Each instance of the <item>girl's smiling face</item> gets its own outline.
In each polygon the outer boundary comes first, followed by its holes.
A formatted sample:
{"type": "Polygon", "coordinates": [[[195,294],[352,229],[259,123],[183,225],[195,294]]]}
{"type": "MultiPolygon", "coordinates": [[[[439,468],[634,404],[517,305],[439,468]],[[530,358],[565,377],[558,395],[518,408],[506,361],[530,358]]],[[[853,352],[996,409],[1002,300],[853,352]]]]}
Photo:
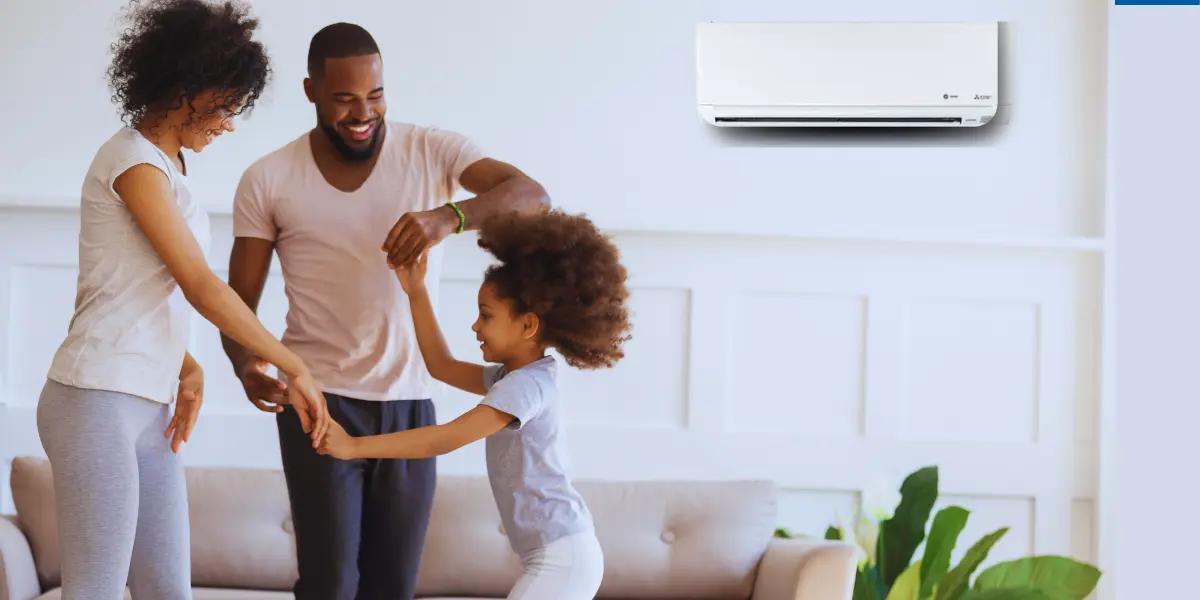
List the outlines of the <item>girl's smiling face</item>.
{"type": "Polygon", "coordinates": [[[538,317],[532,313],[516,314],[514,301],[499,297],[497,288],[493,283],[485,282],[480,287],[478,294],[478,316],[472,327],[486,362],[495,363],[507,363],[542,351],[537,337],[539,322],[538,317]]]}

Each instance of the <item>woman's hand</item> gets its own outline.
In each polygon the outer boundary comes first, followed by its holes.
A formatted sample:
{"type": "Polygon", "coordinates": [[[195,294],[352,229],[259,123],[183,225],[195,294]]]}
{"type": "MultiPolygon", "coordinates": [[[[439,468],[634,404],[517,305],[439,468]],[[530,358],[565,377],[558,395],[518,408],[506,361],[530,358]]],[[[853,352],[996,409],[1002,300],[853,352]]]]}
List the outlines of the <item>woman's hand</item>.
{"type": "Polygon", "coordinates": [[[313,441],[313,448],[317,448],[328,429],[331,421],[325,397],[320,391],[315,381],[307,370],[306,370],[297,374],[289,376],[288,391],[289,403],[295,410],[301,423],[303,430],[310,435],[313,441]]]}
{"type": "Polygon", "coordinates": [[[172,452],[177,454],[184,443],[188,442],[195,425],[203,401],[204,389],[204,380],[203,371],[197,363],[188,356],[180,373],[179,383],[177,391],[174,414],[163,436],[171,440],[170,445],[172,452]]]}

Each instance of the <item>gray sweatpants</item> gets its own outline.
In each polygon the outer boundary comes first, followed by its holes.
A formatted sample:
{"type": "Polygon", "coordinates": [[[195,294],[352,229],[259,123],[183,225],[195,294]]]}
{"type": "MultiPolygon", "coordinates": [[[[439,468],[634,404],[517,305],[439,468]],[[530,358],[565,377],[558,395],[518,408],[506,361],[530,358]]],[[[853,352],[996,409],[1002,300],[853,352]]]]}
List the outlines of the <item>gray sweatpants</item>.
{"type": "Polygon", "coordinates": [[[135,600],[190,600],[190,547],[186,487],[182,464],[163,436],[169,420],[169,406],[127,394],[76,388],[49,380],[43,389],[37,411],[38,428],[44,448],[52,464],[63,578],[63,600],[120,600],[127,583],[135,600]]]}

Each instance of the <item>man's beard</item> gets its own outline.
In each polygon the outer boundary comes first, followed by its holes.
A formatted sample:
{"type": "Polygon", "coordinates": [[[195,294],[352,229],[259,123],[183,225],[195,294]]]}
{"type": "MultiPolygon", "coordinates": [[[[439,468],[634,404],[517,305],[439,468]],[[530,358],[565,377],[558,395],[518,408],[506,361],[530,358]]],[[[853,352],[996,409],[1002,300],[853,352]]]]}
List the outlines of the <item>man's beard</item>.
{"type": "Polygon", "coordinates": [[[359,150],[350,147],[338,133],[336,127],[321,122],[319,124],[320,128],[325,134],[334,147],[343,158],[349,161],[364,161],[370,159],[374,154],[375,149],[378,144],[382,129],[382,123],[376,126],[373,132],[369,143],[365,149],[359,150]]]}

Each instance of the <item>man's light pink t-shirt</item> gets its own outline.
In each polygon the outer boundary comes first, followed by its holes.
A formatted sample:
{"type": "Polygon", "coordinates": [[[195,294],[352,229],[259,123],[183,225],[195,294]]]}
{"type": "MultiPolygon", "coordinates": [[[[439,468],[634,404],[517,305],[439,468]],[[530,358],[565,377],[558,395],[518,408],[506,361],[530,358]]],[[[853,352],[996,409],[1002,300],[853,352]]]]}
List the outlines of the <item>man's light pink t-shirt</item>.
{"type": "MultiPolygon", "coordinates": [[[[485,154],[466,137],[452,132],[389,121],[381,152],[372,173],[357,191],[343,192],[331,186],[317,168],[311,150],[308,133],[257,161],[245,172],[239,184],[234,203],[234,236],[272,240],[280,258],[289,305],[283,342],[303,359],[324,391],[365,400],[402,400],[430,398],[434,385],[422,359],[413,330],[408,301],[380,249],[390,229],[405,212],[431,210],[449,201],[457,190],[461,173],[485,154]]],[[[436,249],[431,255],[427,285],[436,302],[441,257],[436,249]]]]}

